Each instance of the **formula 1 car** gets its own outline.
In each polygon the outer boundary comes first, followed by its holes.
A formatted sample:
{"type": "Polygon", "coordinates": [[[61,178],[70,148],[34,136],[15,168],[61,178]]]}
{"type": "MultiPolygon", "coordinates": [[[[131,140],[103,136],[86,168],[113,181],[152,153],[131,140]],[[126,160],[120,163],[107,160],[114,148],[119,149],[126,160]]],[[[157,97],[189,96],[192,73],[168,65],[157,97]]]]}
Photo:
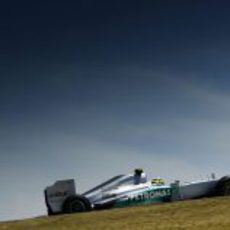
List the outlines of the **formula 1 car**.
{"type": "Polygon", "coordinates": [[[142,169],[135,169],[134,174],[122,175],[116,176],[97,186],[82,194],[76,194],[74,179],[57,181],[51,186],[47,187],[44,191],[45,197],[45,202],[47,207],[48,215],[51,215],[63,213],[71,213],[89,211],[93,209],[102,209],[116,207],[122,207],[134,205],[156,203],[168,202],[205,197],[230,195],[230,176],[226,176],[216,180],[213,175],[212,179],[184,184],[180,184],[179,181],[166,185],[162,179],[158,178],[148,181],[146,175],[142,169]]]}

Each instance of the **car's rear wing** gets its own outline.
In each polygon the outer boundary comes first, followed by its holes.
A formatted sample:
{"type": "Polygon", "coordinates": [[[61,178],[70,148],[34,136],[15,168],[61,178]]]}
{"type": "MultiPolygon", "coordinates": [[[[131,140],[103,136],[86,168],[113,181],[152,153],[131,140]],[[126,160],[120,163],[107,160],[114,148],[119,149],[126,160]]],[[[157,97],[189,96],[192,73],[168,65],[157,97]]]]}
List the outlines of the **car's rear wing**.
{"type": "Polygon", "coordinates": [[[72,195],[75,195],[76,193],[75,183],[73,179],[68,179],[70,180],[61,180],[57,181],[52,185],[46,188],[44,192],[45,194],[45,200],[48,211],[51,210],[56,213],[61,212],[63,203],[66,198],[72,195]]]}

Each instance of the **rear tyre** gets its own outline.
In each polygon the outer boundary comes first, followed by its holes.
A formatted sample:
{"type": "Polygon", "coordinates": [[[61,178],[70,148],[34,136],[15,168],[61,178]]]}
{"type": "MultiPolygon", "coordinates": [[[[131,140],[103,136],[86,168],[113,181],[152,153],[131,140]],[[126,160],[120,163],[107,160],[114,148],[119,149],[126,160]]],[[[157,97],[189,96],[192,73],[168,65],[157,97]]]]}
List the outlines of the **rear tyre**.
{"type": "Polygon", "coordinates": [[[79,195],[74,195],[76,196],[71,196],[66,199],[63,205],[63,213],[73,213],[89,211],[91,210],[91,206],[89,201],[86,197],[79,195]]]}
{"type": "Polygon", "coordinates": [[[216,190],[216,195],[219,196],[226,196],[230,195],[230,177],[228,176],[221,178],[217,185],[216,190]]]}

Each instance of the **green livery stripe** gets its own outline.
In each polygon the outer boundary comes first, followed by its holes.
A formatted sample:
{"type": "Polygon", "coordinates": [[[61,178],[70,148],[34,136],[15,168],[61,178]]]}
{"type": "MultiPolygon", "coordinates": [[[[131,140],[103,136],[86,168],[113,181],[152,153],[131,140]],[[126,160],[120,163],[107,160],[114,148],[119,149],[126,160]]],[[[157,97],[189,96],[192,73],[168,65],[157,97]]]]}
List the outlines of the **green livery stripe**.
{"type": "Polygon", "coordinates": [[[129,195],[126,197],[122,199],[117,201],[115,205],[117,207],[121,207],[135,205],[141,204],[160,203],[170,199],[171,195],[171,188],[160,188],[158,189],[154,189],[138,193],[134,195],[129,195]]]}

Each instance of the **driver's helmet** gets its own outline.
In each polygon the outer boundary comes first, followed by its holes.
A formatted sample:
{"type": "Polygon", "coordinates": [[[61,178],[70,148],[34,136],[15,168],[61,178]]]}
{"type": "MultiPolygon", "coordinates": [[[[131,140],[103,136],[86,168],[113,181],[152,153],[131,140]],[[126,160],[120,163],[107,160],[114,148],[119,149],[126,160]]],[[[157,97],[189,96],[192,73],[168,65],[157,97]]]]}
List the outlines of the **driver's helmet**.
{"type": "Polygon", "coordinates": [[[137,184],[135,185],[142,183],[146,183],[147,181],[147,177],[143,170],[143,169],[138,168],[140,169],[135,169],[134,172],[134,184],[137,184]]]}

